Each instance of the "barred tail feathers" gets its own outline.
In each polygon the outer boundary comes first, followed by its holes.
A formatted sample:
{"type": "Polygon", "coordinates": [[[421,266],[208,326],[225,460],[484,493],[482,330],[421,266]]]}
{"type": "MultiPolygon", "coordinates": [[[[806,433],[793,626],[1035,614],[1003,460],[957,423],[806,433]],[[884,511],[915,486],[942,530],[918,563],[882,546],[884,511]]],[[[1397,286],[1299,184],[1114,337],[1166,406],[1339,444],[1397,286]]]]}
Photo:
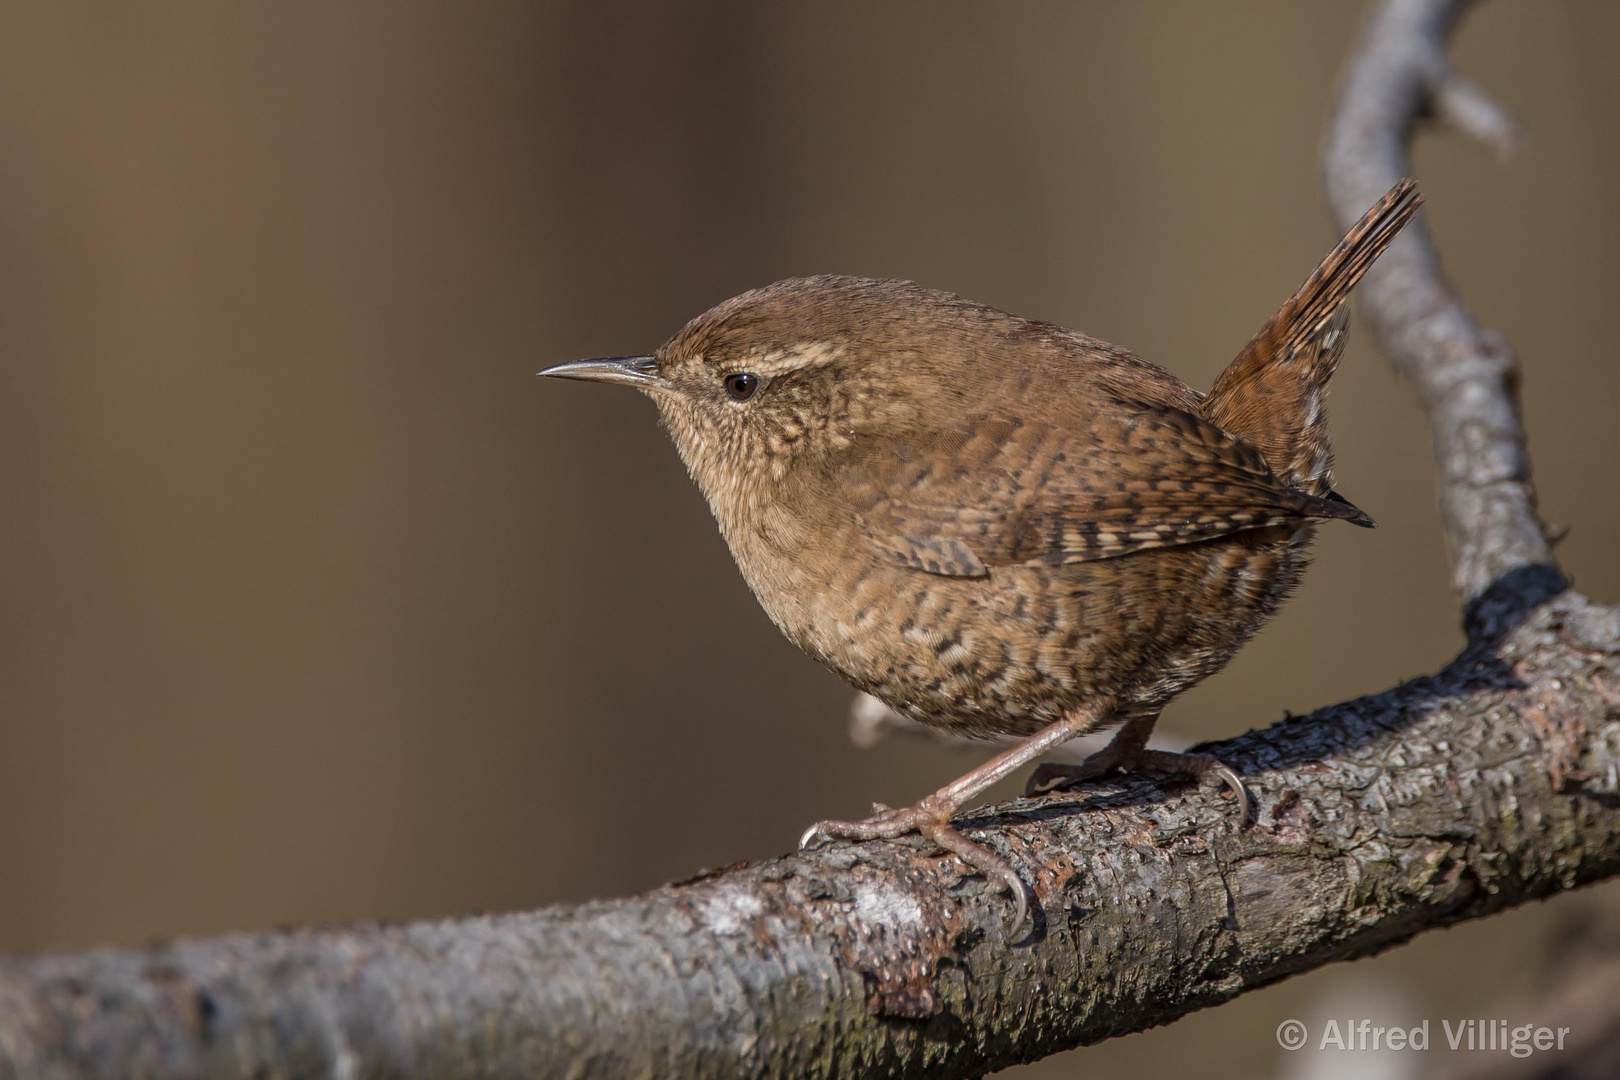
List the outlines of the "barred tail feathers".
{"type": "Polygon", "coordinates": [[[1352,288],[1412,217],[1422,200],[1415,180],[1403,179],[1367,212],[1221,374],[1204,403],[1204,417],[1257,448],[1280,479],[1299,490],[1322,497],[1332,490],[1332,452],[1326,429],[1325,390],[1343,352],[1349,314],[1347,298],[1352,288]]]}

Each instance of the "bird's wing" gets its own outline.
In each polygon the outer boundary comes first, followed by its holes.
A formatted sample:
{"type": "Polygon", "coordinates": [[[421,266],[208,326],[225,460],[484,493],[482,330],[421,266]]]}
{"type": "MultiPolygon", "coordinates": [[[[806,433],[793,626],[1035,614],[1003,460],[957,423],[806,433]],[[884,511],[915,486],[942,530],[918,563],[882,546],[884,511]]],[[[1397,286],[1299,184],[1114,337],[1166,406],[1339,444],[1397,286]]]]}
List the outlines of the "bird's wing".
{"type": "Polygon", "coordinates": [[[1059,564],[1112,558],[1143,550],[1189,544],[1237,532],[1312,518],[1342,518],[1370,525],[1368,516],[1346,502],[1313,496],[1282,485],[1256,450],[1189,412],[1166,406],[1136,406],[1118,418],[1096,415],[1073,424],[1021,423],[985,418],[954,429],[867,438],[848,448],[837,485],[871,543],[901,562],[928,573],[967,577],[984,576],[991,566],[1033,562],[1059,564]]]}

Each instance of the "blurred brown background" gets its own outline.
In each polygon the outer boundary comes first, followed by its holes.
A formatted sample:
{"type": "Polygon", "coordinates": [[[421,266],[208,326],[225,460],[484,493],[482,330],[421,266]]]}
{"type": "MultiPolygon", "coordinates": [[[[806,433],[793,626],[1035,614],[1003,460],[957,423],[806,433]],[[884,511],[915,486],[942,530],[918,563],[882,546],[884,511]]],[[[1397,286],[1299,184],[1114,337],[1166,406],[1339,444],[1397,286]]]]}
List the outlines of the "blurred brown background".
{"type": "MultiPolygon", "coordinates": [[[[74,947],[315,921],[396,919],[535,905],[643,889],[710,865],[784,851],[807,822],[919,797],[977,757],[903,741],[857,752],[844,734],[850,690],[784,642],[752,601],[647,402],[624,390],[538,382],[532,372],[561,358],[648,350],[714,301],[781,276],[828,271],[909,277],[1128,345],[1203,387],[1334,240],[1315,174],[1322,122],[1361,10],[1349,3],[1059,3],[1031,5],[197,4],[0,8],[0,807],[0,951],[74,947]]],[[[1585,592],[1620,600],[1615,296],[1620,292],[1620,7],[1493,0],[1466,22],[1457,59],[1525,122],[1526,151],[1507,169],[1455,134],[1425,137],[1416,158],[1448,269],[1483,321],[1509,333],[1526,363],[1525,405],[1546,518],[1573,528],[1560,554],[1585,592]]],[[[1295,601],[1230,670],[1174,705],[1165,725],[1199,737],[1227,735],[1436,668],[1461,642],[1435,510],[1426,430],[1362,332],[1334,385],[1341,488],[1384,527],[1324,529],[1317,567],[1295,601]]],[[[1173,1026],[1030,1067],[1029,1076],[1197,1063],[1203,1077],[1267,1075],[1279,1066],[1272,1028],[1350,974],[1403,992],[1425,1016],[1465,1016],[1523,976],[1558,903],[1427,938],[1377,961],[1318,973],[1173,1026]]]]}

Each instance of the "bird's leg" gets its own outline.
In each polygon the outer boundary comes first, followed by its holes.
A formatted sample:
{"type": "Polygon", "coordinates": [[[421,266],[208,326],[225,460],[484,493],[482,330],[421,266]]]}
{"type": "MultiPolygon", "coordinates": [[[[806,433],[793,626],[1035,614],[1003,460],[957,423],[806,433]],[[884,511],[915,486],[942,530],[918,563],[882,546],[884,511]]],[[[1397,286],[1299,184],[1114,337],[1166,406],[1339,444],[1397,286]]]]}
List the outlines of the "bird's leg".
{"type": "Polygon", "coordinates": [[[1194,776],[1203,784],[1223,785],[1231,789],[1236,798],[1239,822],[1247,822],[1250,811],[1250,800],[1246,789],[1236,772],[1212,755],[1181,753],[1148,749],[1146,745],[1158,716],[1130,720],[1123,725],[1109,745],[1080,764],[1044,763],[1033,772],[1026,786],[1025,796],[1041,794],[1069,785],[1100,779],[1114,772],[1152,772],[1194,776]]]}
{"type": "Polygon", "coordinates": [[[1015,901],[1015,914],[1010,933],[1016,934],[1026,918],[1029,898],[1028,889],[1008,862],[984,846],[969,839],[949,822],[952,816],[975,796],[1050,750],[1076,736],[1096,729],[1112,710],[1112,700],[1099,700],[1052,724],[909,807],[894,809],[874,803],[874,817],[858,821],[827,820],[812,825],[801,837],[800,848],[808,846],[817,838],[862,840],[892,839],[915,831],[961,859],[967,865],[1004,884],[1015,901]]]}

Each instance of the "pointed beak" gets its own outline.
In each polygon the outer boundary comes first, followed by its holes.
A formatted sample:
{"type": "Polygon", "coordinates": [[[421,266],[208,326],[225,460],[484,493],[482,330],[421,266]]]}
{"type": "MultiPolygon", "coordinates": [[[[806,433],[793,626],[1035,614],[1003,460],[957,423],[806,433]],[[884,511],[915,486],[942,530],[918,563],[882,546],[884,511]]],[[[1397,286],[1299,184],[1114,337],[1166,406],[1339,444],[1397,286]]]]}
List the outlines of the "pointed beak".
{"type": "Polygon", "coordinates": [[[590,381],[625,384],[653,390],[663,385],[665,380],[657,373],[656,358],[650,354],[577,360],[556,365],[540,371],[538,375],[590,381]]]}

